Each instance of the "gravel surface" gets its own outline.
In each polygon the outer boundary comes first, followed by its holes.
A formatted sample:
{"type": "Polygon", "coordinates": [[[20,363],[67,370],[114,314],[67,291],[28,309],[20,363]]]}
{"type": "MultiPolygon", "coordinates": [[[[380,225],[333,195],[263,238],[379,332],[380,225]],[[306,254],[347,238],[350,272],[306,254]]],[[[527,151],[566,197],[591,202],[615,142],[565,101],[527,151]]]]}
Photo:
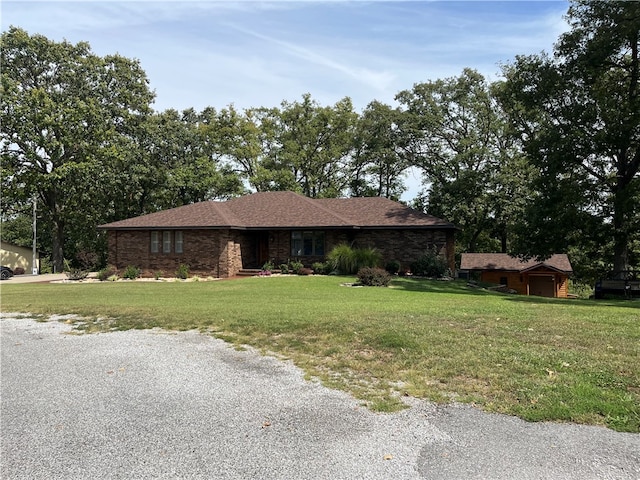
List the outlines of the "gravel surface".
{"type": "Polygon", "coordinates": [[[6,479],[141,479],[146,478],[253,479],[640,479],[640,435],[617,433],[603,428],[551,423],[527,423],[512,417],[484,413],[465,405],[440,406],[412,399],[411,408],[395,414],[372,414],[347,394],[304,380],[302,372],[291,364],[250,350],[238,351],[221,341],[195,332],[133,331],[86,335],[73,334],[71,327],[60,321],[38,322],[4,313],[0,321],[1,344],[0,477],[6,479]]]}

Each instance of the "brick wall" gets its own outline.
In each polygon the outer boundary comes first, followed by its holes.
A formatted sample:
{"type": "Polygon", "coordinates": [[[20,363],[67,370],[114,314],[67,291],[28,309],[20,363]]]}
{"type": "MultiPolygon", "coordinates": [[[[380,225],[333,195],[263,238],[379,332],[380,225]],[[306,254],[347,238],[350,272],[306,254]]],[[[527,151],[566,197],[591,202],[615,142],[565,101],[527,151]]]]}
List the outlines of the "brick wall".
{"type": "MultiPolygon", "coordinates": [[[[255,267],[258,232],[219,230],[183,230],[183,253],[175,253],[172,231],[172,253],[151,253],[151,231],[108,231],[109,264],[123,271],[129,264],[141,268],[144,276],[151,276],[160,271],[166,276],[173,276],[180,264],[187,264],[192,275],[223,277],[235,276],[242,268],[255,267]]],[[[334,230],[325,232],[325,255],[336,245],[344,242],[359,247],[373,247],[379,250],[383,257],[383,263],[393,260],[401,262],[402,268],[408,268],[412,262],[434,247],[449,260],[450,268],[454,271],[454,245],[453,232],[433,230],[364,230],[356,231],[334,230]]],[[[277,231],[269,231],[269,258],[276,261],[276,266],[288,260],[299,260],[308,266],[317,261],[324,261],[324,257],[291,258],[291,232],[285,230],[277,231]]]]}
{"type": "MultiPolygon", "coordinates": [[[[346,243],[360,248],[367,247],[373,247],[380,251],[383,257],[383,263],[393,260],[399,261],[403,268],[408,268],[411,263],[428,251],[435,247],[441,255],[445,256],[452,271],[455,271],[454,235],[453,231],[427,230],[326,230],[325,235],[325,255],[329,253],[332,248],[342,243],[346,243]]],[[[269,258],[276,261],[276,265],[289,259],[302,261],[305,265],[309,266],[314,262],[324,261],[325,257],[309,256],[297,258],[291,258],[291,231],[270,231],[269,236],[269,258]]]]}
{"type": "Polygon", "coordinates": [[[189,270],[192,275],[222,277],[228,267],[228,263],[219,262],[226,238],[229,234],[223,231],[207,230],[183,230],[183,253],[174,253],[175,242],[172,234],[172,253],[162,253],[162,243],[158,253],[151,253],[151,231],[108,231],[108,238],[109,251],[108,258],[108,263],[121,271],[130,265],[140,268],[143,276],[152,277],[157,271],[166,276],[173,276],[181,263],[189,266],[189,270]]]}

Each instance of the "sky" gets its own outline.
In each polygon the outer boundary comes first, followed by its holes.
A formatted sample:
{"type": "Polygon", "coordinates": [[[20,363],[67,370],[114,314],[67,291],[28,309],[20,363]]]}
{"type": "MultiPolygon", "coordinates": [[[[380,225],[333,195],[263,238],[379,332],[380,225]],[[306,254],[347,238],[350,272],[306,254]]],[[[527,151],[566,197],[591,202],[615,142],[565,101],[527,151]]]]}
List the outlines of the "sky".
{"type": "MultiPolygon", "coordinates": [[[[60,1],[2,0],[0,18],[3,32],[11,25],[23,28],[31,34],[42,34],[54,41],[89,42],[94,53],[102,56],[115,53],[139,60],[156,95],[154,110],[215,107],[219,110],[232,104],[238,109],[279,106],[283,102],[299,101],[306,92],[321,105],[331,105],[349,96],[359,113],[373,100],[395,106],[394,96],[418,83],[457,76],[467,67],[477,70],[490,81],[500,80],[500,65],[511,61],[517,56],[551,51],[560,34],[568,29],[564,16],[570,4],[565,0],[527,1],[367,1],[359,0],[291,1],[220,0],[180,1],[60,1]]],[[[414,198],[420,183],[411,173],[410,190],[404,197],[414,198]]]]}

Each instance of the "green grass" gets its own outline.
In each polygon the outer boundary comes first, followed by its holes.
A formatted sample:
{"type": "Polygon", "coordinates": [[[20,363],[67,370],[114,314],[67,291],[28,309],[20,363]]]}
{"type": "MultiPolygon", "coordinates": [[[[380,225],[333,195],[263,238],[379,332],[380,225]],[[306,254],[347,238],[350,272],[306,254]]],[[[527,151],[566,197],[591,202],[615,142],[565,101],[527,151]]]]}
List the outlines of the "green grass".
{"type": "Polygon", "coordinates": [[[350,288],[339,285],[352,277],[278,277],[209,282],[113,282],[74,284],[2,284],[2,310],[49,315],[75,313],[88,319],[75,327],[89,332],[159,327],[172,330],[198,329],[239,345],[249,345],[291,359],[311,376],[320,378],[326,385],[348,391],[377,411],[393,411],[403,407],[403,394],[441,402],[459,401],[477,404],[486,410],[512,414],[531,421],[549,420],[604,425],[619,431],[640,432],[640,302],[548,299],[507,295],[470,289],[463,283],[402,279],[394,280],[390,288],[350,288]]]}

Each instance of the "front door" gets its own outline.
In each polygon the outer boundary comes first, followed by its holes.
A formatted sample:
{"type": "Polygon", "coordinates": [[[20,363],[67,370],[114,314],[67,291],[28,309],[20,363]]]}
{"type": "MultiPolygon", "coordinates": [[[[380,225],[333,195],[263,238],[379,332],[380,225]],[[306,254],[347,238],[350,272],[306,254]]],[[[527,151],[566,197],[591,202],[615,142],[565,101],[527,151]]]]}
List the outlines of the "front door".
{"type": "Polygon", "coordinates": [[[269,259],[269,232],[259,232],[257,239],[257,247],[256,258],[258,262],[258,267],[262,267],[269,259]]]}

